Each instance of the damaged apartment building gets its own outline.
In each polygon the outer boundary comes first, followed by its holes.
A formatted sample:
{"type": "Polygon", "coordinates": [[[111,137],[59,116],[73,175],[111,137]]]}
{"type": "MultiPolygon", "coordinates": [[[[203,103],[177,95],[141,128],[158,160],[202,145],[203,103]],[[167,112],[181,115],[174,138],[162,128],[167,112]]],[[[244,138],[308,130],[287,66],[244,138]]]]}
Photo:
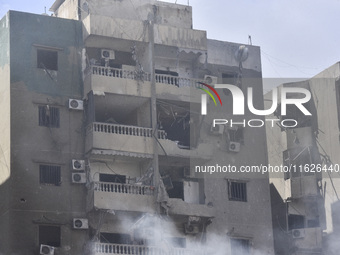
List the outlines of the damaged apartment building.
{"type": "MultiPolygon", "coordinates": [[[[338,254],[339,248],[339,209],[340,175],[339,162],[340,145],[339,140],[340,118],[340,84],[339,80],[340,74],[340,64],[336,63],[309,80],[283,84],[280,88],[286,87],[303,88],[311,92],[311,99],[303,105],[312,115],[305,115],[294,105],[288,105],[287,114],[283,116],[278,109],[270,118],[286,119],[288,126],[293,126],[297,123],[288,123],[295,119],[298,124],[294,127],[285,127],[278,125],[273,128],[267,127],[268,156],[270,165],[283,165],[290,168],[290,172],[270,174],[272,207],[275,254],[309,255],[320,254],[338,254]]],[[[272,91],[264,96],[268,107],[272,102],[272,91]]],[[[289,94],[290,99],[304,97],[304,94],[289,94]]]]}
{"type": "MultiPolygon", "coordinates": [[[[232,119],[232,96],[228,90],[218,90],[224,105],[215,106],[211,99],[208,103],[208,115],[201,115],[202,82],[211,85],[218,83],[234,84],[244,91],[253,86],[256,108],[263,107],[260,47],[207,39],[206,31],[192,29],[192,7],[152,0],[78,0],[56,0],[51,8],[53,17],[10,11],[0,20],[1,92],[0,111],[2,116],[0,127],[2,132],[0,161],[1,171],[9,176],[0,187],[0,244],[0,254],[53,254],[57,255],[76,254],[230,254],[235,255],[274,254],[268,176],[260,174],[218,173],[195,173],[195,166],[220,165],[267,165],[265,129],[261,128],[254,129],[240,125],[212,127],[213,118],[232,119]],[[215,107],[220,107],[221,113],[214,113],[215,107]]],[[[245,119],[252,118],[252,114],[247,111],[245,119]]]]}

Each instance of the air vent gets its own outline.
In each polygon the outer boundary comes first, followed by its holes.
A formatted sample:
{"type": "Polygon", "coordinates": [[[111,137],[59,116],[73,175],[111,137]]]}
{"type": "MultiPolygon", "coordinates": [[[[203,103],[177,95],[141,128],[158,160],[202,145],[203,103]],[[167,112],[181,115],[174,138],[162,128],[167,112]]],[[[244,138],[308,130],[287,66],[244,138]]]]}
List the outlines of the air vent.
{"type": "Polygon", "coordinates": [[[186,223],[185,225],[184,223],[184,230],[185,234],[197,234],[199,233],[199,229],[198,225],[190,224],[186,223]]]}
{"type": "Polygon", "coordinates": [[[82,100],[70,99],[69,100],[69,109],[78,110],[83,110],[83,102],[82,100]]]}
{"type": "Polygon", "coordinates": [[[209,75],[205,75],[204,78],[204,82],[209,85],[213,85],[217,84],[217,82],[218,78],[214,76],[209,75]]]}
{"type": "Polygon", "coordinates": [[[54,247],[42,244],[40,246],[40,255],[54,255],[54,249],[55,249],[54,247]]]}
{"type": "Polygon", "coordinates": [[[83,160],[79,160],[73,159],[72,162],[72,166],[73,170],[85,170],[85,161],[83,160]]]}
{"type": "Polygon", "coordinates": [[[87,229],[89,228],[88,223],[88,219],[82,218],[74,218],[73,221],[73,228],[76,229],[87,229]]]}
{"type": "Polygon", "coordinates": [[[228,150],[231,152],[239,152],[240,150],[240,143],[236,142],[230,142],[228,146],[228,150]]]}
{"type": "Polygon", "coordinates": [[[86,174],[84,173],[72,173],[72,183],[77,183],[81,184],[86,183],[86,174]]]}
{"type": "Polygon", "coordinates": [[[292,232],[292,237],[295,239],[304,238],[305,236],[305,230],[303,229],[293,229],[292,232]]]}
{"type": "Polygon", "coordinates": [[[103,49],[101,51],[101,57],[105,59],[115,59],[115,52],[113,50],[103,49]]]}

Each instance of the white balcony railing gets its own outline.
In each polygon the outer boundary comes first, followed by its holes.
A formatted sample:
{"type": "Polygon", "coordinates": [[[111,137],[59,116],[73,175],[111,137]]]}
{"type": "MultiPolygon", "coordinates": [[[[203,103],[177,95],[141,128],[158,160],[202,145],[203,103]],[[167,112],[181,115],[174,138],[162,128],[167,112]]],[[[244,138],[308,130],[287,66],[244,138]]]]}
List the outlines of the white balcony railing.
{"type": "MultiPolygon", "coordinates": [[[[125,135],[135,136],[146,137],[153,137],[153,130],[150,128],[134,126],[105,123],[94,122],[89,127],[89,129],[95,132],[107,133],[125,135]]],[[[163,130],[158,130],[157,138],[160,139],[166,139],[166,132],[163,130]]]]}
{"type": "Polygon", "coordinates": [[[198,83],[203,81],[202,80],[190,78],[177,77],[175,76],[160,74],[155,74],[155,79],[157,84],[158,83],[173,85],[179,87],[188,87],[197,88],[202,87],[201,84],[198,83]]]}
{"type": "Polygon", "coordinates": [[[124,254],[147,255],[201,255],[205,254],[204,251],[198,250],[194,250],[179,248],[171,248],[167,249],[159,247],[150,246],[132,245],[115,244],[103,243],[96,243],[95,246],[95,252],[98,254],[124,254]]]}
{"type": "Polygon", "coordinates": [[[94,182],[94,190],[97,191],[105,192],[118,193],[126,194],[143,195],[154,195],[154,187],[150,186],[139,185],[133,184],[109,183],[111,182],[94,182]]]}
{"type": "MultiPolygon", "coordinates": [[[[95,75],[112,77],[126,79],[138,80],[147,81],[151,81],[151,75],[150,73],[134,71],[135,70],[128,70],[116,68],[100,66],[92,65],[85,71],[85,75],[95,75]]],[[[155,74],[155,82],[158,83],[172,85],[179,87],[186,87],[199,88],[203,86],[198,82],[203,82],[202,80],[191,78],[187,78],[168,75],[162,74],[155,74]]]]}

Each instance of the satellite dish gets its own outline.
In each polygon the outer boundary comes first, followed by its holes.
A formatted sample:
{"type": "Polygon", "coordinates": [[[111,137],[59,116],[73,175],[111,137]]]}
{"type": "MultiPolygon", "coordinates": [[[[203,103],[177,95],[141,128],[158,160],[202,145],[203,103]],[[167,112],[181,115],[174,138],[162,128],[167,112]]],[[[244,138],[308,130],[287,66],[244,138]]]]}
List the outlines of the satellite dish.
{"type": "Polygon", "coordinates": [[[245,45],[241,45],[235,53],[235,57],[236,61],[240,63],[245,61],[246,60],[247,60],[249,54],[248,49],[245,45]]]}

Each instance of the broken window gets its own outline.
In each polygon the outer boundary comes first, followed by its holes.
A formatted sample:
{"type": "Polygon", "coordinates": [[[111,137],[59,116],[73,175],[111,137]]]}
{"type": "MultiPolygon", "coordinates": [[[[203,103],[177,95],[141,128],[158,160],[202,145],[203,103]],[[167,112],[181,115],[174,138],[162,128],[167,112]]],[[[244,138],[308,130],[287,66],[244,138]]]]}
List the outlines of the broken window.
{"type": "Polygon", "coordinates": [[[303,215],[289,214],[288,217],[288,228],[289,230],[296,229],[300,229],[305,227],[304,221],[305,223],[305,217],[303,215]]]}
{"type": "Polygon", "coordinates": [[[58,53],[57,51],[49,50],[38,49],[37,52],[37,67],[40,68],[44,69],[57,71],[58,69],[58,53]]]}
{"type": "Polygon", "coordinates": [[[59,108],[48,106],[50,105],[45,105],[47,106],[39,106],[39,126],[44,126],[54,128],[59,128],[60,126],[60,112],[59,108]]]}
{"type": "Polygon", "coordinates": [[[39,228],[39,246],[42,244],[51,246],[56,247],[60,247],[61,245],[61,231],[60,226],[56,226],[40,225],[39,228]]]}
{"type": "Polygon", "coordinates": [[[101,232],[100,235],[100,242],[102,243],[106,243],[123,244],[132,244],[131,238],[130,235],[126,234],[114,233],[105,233],[101,232]]]}
{"type": "Polygon", "coordinates": [[[244,139],[243,128],[232,128],[228,129],[228,132],[229,140],[232,142],[244,143],[244,139]]]}
{"type": "Polygon", "coordinates": [[[99,181],[102,182],[108,182],[117,183],[121,183],[125,184],[126,182],[126,176],[122,175],[105,174],[100,174],[99,177],[99,181]]]}
{"type": "Polygon", "coordinates": [[[229,200],[234,201],[238,201],[247,202],[247,195],[246,182],[234,181],[229,181],[228,184],[228,186],[229,200]]]}
{"type": "Polygon", "coordinates": [[[249,255],[250,253],[250,240],[248,239],[235,238],[231,238],[230,241],[231,251],[231,255],[249,255]]]}
{"type": "MultiPolygon", "coordinates": [[[[316,174],[312,171],[305,171],[304,173],[305,166],[309,166],[310,164],[314,163],[313,157],[313,153],[312,148],[308,147],[303,147],[305,148],[297,147],[299,148],[294,148],[283,152],[283,162],[285,166],[288,166],[291,171],[291,173],[285,173],[285,179],[289,179],[291,177],[299,177],[302,175],[306,176],[316,174]]],[[[305,168],[308,170],[309,168],[310,167],[305,168]]]]}
{"type": "MultiPolygon", "coordinates": [[[[296,128],[306,127],[310,127],[311,125],[311,116],[307,115],[307,116],[294,104],[287,104],[286,107],[286,115],[281,115],[281,104],[279,104],[276,111],[274,113],[275,116],[279,117],[281,121],[285,121],[285,125],[287,129],[296,128]],[[290,119],[294,120],[296,121],[290,121],[290,119]],[[296,124],[297,121],[297,126],[296,124]]],[[[307,103],[301,104],[310,112],[311,112],[310,108],[310,102],[305,102],[307,103]]]]}
{"type": "Polygon", "coordinates": [[[315,228],[320,227],[320,223],[318,218],[314,218],[316,219],[308,219],[307,222],[307,227],[310,228],[315,228]]]}
{"type": "Polygon", "coordinates": [[[183,182],[173,181],[172,182],[173,188],[168,190],[167,193],[168,191],[169,198],[178,198],[183,200],[184,202],[184,189],[183,182]]]}
{"type": "Polygon", "coordinates": [[[59,186],[61,183],[61,168],[60,166],[46,165],[40,165],[40,182],[41,184],[54,185],[59,186]]]}

